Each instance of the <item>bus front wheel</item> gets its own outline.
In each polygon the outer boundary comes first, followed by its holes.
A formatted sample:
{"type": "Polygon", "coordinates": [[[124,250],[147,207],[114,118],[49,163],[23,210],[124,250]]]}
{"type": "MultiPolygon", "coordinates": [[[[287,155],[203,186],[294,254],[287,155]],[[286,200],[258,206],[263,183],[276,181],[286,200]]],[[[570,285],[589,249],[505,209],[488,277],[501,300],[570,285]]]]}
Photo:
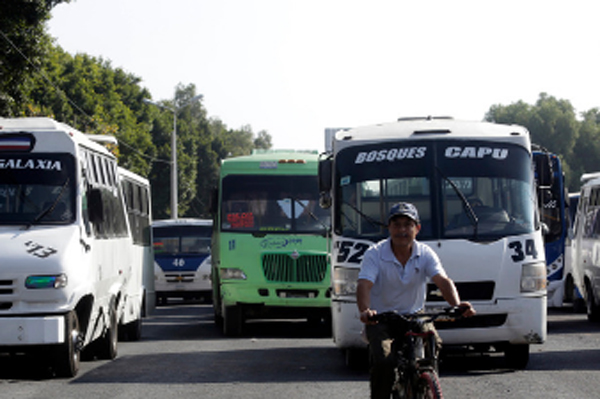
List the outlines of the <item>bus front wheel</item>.
{"type": "Polygon", "coordinates": [[[54,359],[54,366],[56,374],[60,377],[65,377],[69,378],[73,377],[78,373],[80,364],[80,354],[81,344],[80,329],[77,315],[73,310],[65,316],[65,342],[57,347],[54,359]]]}
{"type": "Polygon", "coordinates": [[[228,306],[224,308],[223,317],[223,331],[226,336],[239,336],[242,334],[243,322],[243,314],[242,310],[240,306],[228,306]]]}
{"type": "Polygon", "coordinates": [[[117,310],[114,304],[109,307],[108,323],[109,323],[104,334],[98,340],[96,354],[97,358],[111,360],[117,357],[117,353],[118,329],[117,310]]]}
{"type": "Polygon", "coordinates": [[[529,344],[508,344],[505,350],[504,355],[506,363],[509,368],[522,370],[526,368],[529,360],[529,344]]]}
{"type": "Polygon", "coordinates": [[[593,290],[590,283],[586,280],[586,294],[587,316],[588,320],[592,322],[596,322],[600,321],[600,305],[598,305],[597,299],[594,294],[593,290]]]}

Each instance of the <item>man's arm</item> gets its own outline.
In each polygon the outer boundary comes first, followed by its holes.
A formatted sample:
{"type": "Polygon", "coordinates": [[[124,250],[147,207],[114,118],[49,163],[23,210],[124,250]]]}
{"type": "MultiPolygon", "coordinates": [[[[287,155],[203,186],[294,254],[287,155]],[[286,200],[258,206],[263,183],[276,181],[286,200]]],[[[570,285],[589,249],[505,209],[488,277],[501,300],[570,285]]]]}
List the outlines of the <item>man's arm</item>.
{"type": "Polygon", "coordinates": [[[359,279],[357,286],[357,304],[360,315],[360,319],[363,323],[368,324],[373,323],[369,321],[369,317],[375,314],[376,312],[370,309],[370,291],[373,286],[373,282],[365,279],[359,279]]]}
{"type": "Polygon", "coordinates": [[[472,306],[469,302],[461,302],[460,298],[455,286],[454,282],[449,278],[440,274],[438,274],[432,277],[432,281],[434,282],[441,292],[444,299],[452,306],[458,306],[465,309],[462,315],[465,317],[470,317],[476,313],[472,306]]]}

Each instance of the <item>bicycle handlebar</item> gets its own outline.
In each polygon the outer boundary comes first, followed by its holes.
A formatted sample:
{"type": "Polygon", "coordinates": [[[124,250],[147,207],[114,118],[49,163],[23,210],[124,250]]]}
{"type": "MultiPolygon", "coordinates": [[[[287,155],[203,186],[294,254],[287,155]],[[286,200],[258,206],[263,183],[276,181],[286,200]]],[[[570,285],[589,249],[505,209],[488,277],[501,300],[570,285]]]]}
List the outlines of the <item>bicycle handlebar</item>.
{"type": "Polygon", "coordinates": [[[390,311],[376,314],[369,318],[370,321],[381,322],[390,321],[396,319],[401,319],[408,321],[419,319],[427,319],[426,322],[431,322],[443,316],[444,316],[450,319],[459,319],[463,317],[463,313],[468,309],[460,306],[445,307],[442,311],[434,312],[424,312],[405,314],[401,314],[394,311],[390,311]]]}

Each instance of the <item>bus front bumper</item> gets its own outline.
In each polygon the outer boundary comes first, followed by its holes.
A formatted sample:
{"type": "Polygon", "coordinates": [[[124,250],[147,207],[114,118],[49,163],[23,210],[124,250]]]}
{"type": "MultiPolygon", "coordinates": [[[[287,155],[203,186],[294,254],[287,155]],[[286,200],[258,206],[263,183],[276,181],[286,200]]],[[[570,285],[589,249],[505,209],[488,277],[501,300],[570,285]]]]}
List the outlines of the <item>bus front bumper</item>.
{"type": "Polygon", "coordinates": [[[308,284],[304,285],[268,284],[261,285],[241,283],[233,284],[222,284],[220,288],[222,304],[224,307],[244,304],[259,305],[267,307],[304,307],[329,308],[331,304],[329,287],[308,284]]]}
{"type": "Polygon", "coordinates": [[[56,315],[51,316],[21,317],[10,317],[0,318],[0,349],[4,347],[55,344],[63,343],[65,339],[64,328],[65,325],[64,316],[56,315]]]}
{"type": "MultiPolygon", "coordinates": [[[[492,344],[499,343],[522,344],[542,344],[546,338],[547,311],[546,296],[542,297],[526,297],[511,299],[498,299],[493,303],[472,303],[477,312],[476,316],[459,320],[455,322],[447,322],[447,325],[436,323],[439,334],[444,344],[451,345],[492,344]]],[[[356,303],[352,301],[342,301],[332,300],[332,328],[334,341],[339,348],[366,348],[366,342],[362,336],[363,325],[360,321],[356,303]]]]}

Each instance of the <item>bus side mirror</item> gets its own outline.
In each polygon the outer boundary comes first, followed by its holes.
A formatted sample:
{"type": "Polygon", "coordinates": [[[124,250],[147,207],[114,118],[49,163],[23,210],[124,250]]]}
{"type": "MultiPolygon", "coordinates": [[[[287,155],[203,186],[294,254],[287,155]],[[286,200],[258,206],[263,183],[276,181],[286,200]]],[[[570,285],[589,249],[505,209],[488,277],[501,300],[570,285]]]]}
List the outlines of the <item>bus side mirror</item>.
{"type": "Polygon", "coordinates": [[[100,189],[96,188],[93,188],[88,191],[87,195],[88,199],[88,212],[90,221],[95,224],[100,223],[104,220],[103,207],[102,193],[100,189]]]}
{"type": "Polygon", "coordinates": [[[544,154],[535,158],[535,169],[537,174],[538,186],[541,187],[551,187],[553,183],[553,179],[552,160],[550,155],[544,154]]]}
{"type": "Polygon", "coordinates": [[[331,157],[319,160],[318,169],[318,178],[320,198],[319,199],[319,204],[321,208],[326,209],[330,207],[332,202],[330,193],[332,186],[332,174],[333,162],[331,157]]]}
{"type": "Polygon", "coordinates": [[[209,211],[212,215],[216,215],[218,211],[218,188],[214,187],[211,191],[209,207],[209,211]]]}
{"type": "Polygon", "coordinates": [[[319,160],[318,168],[318,172],[319,192],[327,192],[331,190],[332,186],[332,167],[333,163],[331,158],[328,158],[319,160]]]}

